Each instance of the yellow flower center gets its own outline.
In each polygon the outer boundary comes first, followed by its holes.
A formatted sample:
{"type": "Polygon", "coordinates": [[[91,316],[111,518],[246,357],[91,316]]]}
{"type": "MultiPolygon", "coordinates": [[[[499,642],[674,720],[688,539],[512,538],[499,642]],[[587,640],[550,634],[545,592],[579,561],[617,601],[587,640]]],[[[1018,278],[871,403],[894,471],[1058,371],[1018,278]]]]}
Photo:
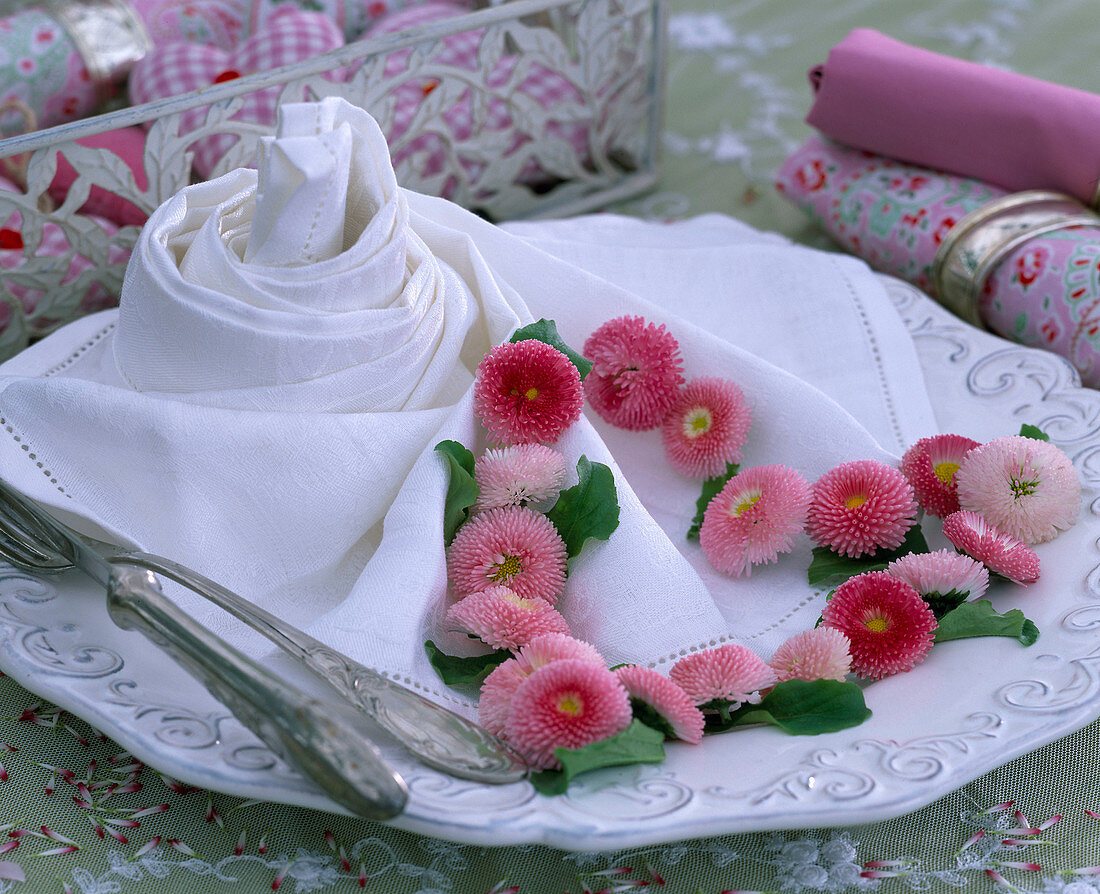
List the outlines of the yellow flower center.
{"type": "Polygon", "coordinates": [[[492,566],[488,575],[489,579],[496,583],[508,583],[523,570],[521,558],[517,556],[508,555],[503,557],[501,561],[492,566]]]}
{"type": "Polygon", "coordinates": [[[732,507],[730,514],[735,517],[739,517],[745,512],[753,507],[761,497],[761,492],[753,492],[744,495],[739,503],[734,507],[732,507]]]}
{"type": "Polygon", "coordinates": [[[851,509],[857,508],[866,503],[868,498],[865,494],[856,494],[851,496],[846,500],[845,505],[846,508],[851,509]]]}
{"type": "Polygon", "coordinates": [[[524,397],[528,400],[535,400],[539,395],[539,390],[535,387],[531,387],[524,393],[524,397]]]}
{"type": "Polygon", "coordinates": [[[949,461],[945,461],[934,465],[933,470],[935,475],[943,484],[947,485],[951,484],[954,478],[955,474],[959,468],[959,464],[949,461]]]}
{"type": "Polygon", "coordinates": [[[871,617],[864,622],[867,629],[872,632],[877,633],[885,632],[890,626],[887,620],[882,617],[871,617]]]}
{"type": "Polygon", "coordinates": [[[712,413],[705,407],[695,407],[687,412],[683,417],[682,430],[684,436],[690,439],[696,438],[706,433],[711,429],[713,422],[712,413]]]}
{"type": "Polygon", "coordinates": [[[558,706],[559,711],[575,716],[579,714],[583,708],[583,702],[579,695],[575,694],[566,694],[560,698],[558,706]]]}

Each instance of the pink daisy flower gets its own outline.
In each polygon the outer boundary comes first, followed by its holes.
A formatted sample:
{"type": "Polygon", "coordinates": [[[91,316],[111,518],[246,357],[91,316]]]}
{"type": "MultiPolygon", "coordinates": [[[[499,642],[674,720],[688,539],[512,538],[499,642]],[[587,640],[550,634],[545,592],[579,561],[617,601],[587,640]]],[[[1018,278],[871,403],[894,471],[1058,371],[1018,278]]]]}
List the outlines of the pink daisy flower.
{"type": "Polygon", "coordinates": [[[732,477],[717,496],[708,504],[700,531],[700,545],[709,562],[717,569],[735,576],[750,575],[752,565],[776,562],[779,553],[791,552],[794,538],[804,529],[811,498],[811,488],[799,472],[783,465],[749,467],[732,477]]]}
{"type": "Polygon", "coordinates": [[[623,316],[608,321],[595,330],[585,342],[582,354],[594,364],[584,381],[584,390],[590,404],[601,417],[612,425],[634,431],[649,430],[661,424],[677,397],[683,379],[683,365],[677,340],[664,326],[648,323],[641,316],[623,316]]]}
{"type": "Polygon", "coordinates": [[[884,572],[880,571],[861,574],[840,585],[822,611],[822,625],[840,630],[849,638],[852,671],[861,677],[877,680],[890,675],[910,670],[922,661],[932,646],[937,623],[932,611],[912,586],[884,572]]]}
{"type": "Polygon", "coordinates": [[[826,472],[813,486],[813,496],[808,514],[807,531],[816,543],[851,558],[873,553],[879,548],[894,549],[902,543],[909,528],[915,523],[917,510],[912,487],[901,472],[875,460],[858,460],[842,464],[826,472]]]}
{"type": "Polygon", "coordinates": [[[980,598],[986,591],[989,581],[988,572],[983,564],[967,555],[947,549],[921,554],[911,553],[889,563],[886,572],[910,585],[927,601],[935,605],[936,599],[957,593],[956,603],[980,598]]]}
{"type": "Polygon", "coordinates": [[[541,598],[553,605],[562,591],[566,575],[566,548],[552,522],[541,513],[522,507],[503,507],[475,516],[460,527],[447,552],[449,578],[457,593],[466,595],[502,585],[510,588],[523,598],[541,598]]]}
{"type": "Polygon", "coordinates": [[[1040,560],[1031,548],[1014,537],[1000,531],[977,513],[967,510],[960,510],[943,520],[943,533],[953,546],[985,565],[989,570],[1019,584],[1029,584],[1038,580],[1040,573],[1040,560]]]}
{"type": "Polygon", "coordinates": [[[545,600],[537,598],[522,598],[508,587],[496,586],[471,594],[451,606],[447,613],[447,620],[454,627],[474,635],[493,648],[515,651],[535,637],[549,633],[569,634],[569,627],[563,616],[545,600]]]}
{"type": "Polygon", "coordinates": [[[758,704],[762,698],[760,690],[773,687],[778,680],[775,671],[747,647],[734,644],[725,645],[691,654],[677,661],[670,670],[669,678],[682,688],[697,706],[718,700],[734,703],[732,707],[745,703],[758,704]]]}
{"type": "Polygon", "coordinates": [[[955,475],[968,452],[979,445],[978,441],[955,434],[943,434],[920,439],[904,453],[899,468],[912,485],[917,503],[930,515],[942,518],[960,508],[957,493],[955,475]]]}
{"type": "Polygon", "coordinates": [[[556,441],[580,416],[583,406],[583,395],[579,371],[566,355],[546,343],[534,339],[496,345],[477,366],[474,393],[474,409],[493,441],[502,444],[556,441]]]}
{"type": "Polygon", "coordinates": [[[515,658],[509,658],[492,670],[482,683],[478,706],[478,721],[484,728],[502,739],[506,738],[507,723],[511,713],[513,698],[519,686],[529,675],[515,658]]]}
{"type": "Polygon", "coordinates": [[[705,717],[682,689],[667,677],[652,669],[637,665],[625,665],[615,669],[614,673],[625,688],[632,702],[638,702],[657,715],[663,727],[670,731],[672,736],[694,744],[701,742],[705,724],[705,717]]]}
{"type": "Polygon", "coordinates": [[[604,659],[594,647],[589,644],[560,633],[551,633],[538,636],[521,648],[515,658],[508,659],[496,667],[483,682],[479,702],[479,722],[498,737],[505,738],[508,719],[511,713],[514,695],[520,684],[538,669],[558,660],[583,660],[593,662],[602,668],[606,666],[604,659]]]}
{"type": "Polygon", "coordinates": [[[475,461],[475,476],[479,489],[479,495],[474,508],[479,511],[506,506],[541,502],[557,495],[565,480],[567,469],[565,457],[559,452],[541,444],[520,444],[487,451],[475,461]]]}
{"type": "Polygon", "coordinates": [[[533,769],[555,769],[561,767],[553,752],[555,748],[577,748],[613,736],[627,728],[633,719],[627,691],[611,671],[593,662],[580,659],[561,659],[538,669],[519,685],[514,694],[511,713],[506,728],[506,739],[533,769]]]}
{"type": "Polygon", "coordinates": [[[680,392],[665,418],[661,430],[666,457],[673,468],[688,477],[709,478],[724,472],[729,462],[739,462],[751,423],[752,414],[739,387],[733,381],[716,377],[701,377],[691,381],[680,392]]]}
{"type": "Polygon", "coordinates": [[[851,668],[850,644],[846,635],[838,629],[823,626],[803,631],[787,639],[776,651],[768,663],[775,670],[779,682],[795,679],[810,681],[821,679],[844,681],[851,668]]]}
{"type": "Polygon", "coordinates": [[[957,473],[959,503],[961,508],[978,513],[1001,531],[1027,544],[1047,542],[1075,523],[1081,504],[1081,488],[1075,468],[1067,456],[1056,446],[1047,442],[1021,436],[1008,436],[989,441],[969,453],[957,473]]]}

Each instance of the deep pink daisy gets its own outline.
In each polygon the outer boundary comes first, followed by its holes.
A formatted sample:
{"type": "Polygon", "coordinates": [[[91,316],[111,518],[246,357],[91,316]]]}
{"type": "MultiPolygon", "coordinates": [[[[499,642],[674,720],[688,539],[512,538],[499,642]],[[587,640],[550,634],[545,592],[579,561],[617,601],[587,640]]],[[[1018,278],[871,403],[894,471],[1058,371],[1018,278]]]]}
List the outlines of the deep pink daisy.
{"type": "Polygon", "coordinates": [[[481,686],[478,707],[478,715],[479,723],[493,734],[505,739],[508,719],[511,713],[512,703],[516,691],[521,683],[529,677],[529,672],[523,669],[517,659],[511,658],[501,663],[486,677],[481,686]]]}
{"type": "Polygon", "coordinates": [[[953,546],[985,565],[989,570],[1019,584],[1029,584],[1039,580],[1040,562],[1038,556],[1031,548],[1014,537],[1000,531],[977,513],[967,510],[960,510],[943,520],[943,533],[953,546]]]}
{"type": "Polygon", "coordinates": [[[822,625],[840,630],[849,638],[852,659],[851,668],[858,676],[874,680],[911,669],[922,661],[932,646],[937,623],[933,612],[913,587],[882,571],[861,574],[840,585],[822,611],[822,625]]]}
{"type": "Polygon", "coordinates": [[[988,586],[988,571],[982,563],[967,555],[948,549],[943,549],[923,554],[911,553],[889,563],[886,572],[909,584],[926,600],[954,593],[959,595],[959,601],[976,600],[984,594],[988,586]]]}
{"type": "Polygon", "coordinates": [[[979,445],[978,441],[957,434],[943,434],[920,439],[904,453],[899,467],[912,486],[917,502],[928,514],[942,518],[960,508],[958,499],[955,475],[968,452],[979,445]]]}
{"type": "Polygon", "coordinates": [[[762,689],[767,689],[775,685],[777,678],[775,671],[758,656],[746,647],[734,644],[727,644],[691,654],[678,660],[672,667],[669,674],[670,679],[682,688],[696,705],[704,705],[717,699],[736,703],[760,703],[762,689]]]}
{"type": "Polygon", "coordinates": [[[749,575],[753,565],[775,562],[779,554],[790,552],[794,538],[804,529],[811,498],[811,488],[799,472],[783,465],[749,467],[732,477],[717,496],[708,504],[700,531],[700,545],[709,562],[717,569],[735,576],[749,575]]]}
{"type": "Polygon", "coordinates": [[[706,719],[680,686],[657,671],[638,665],[625,665],[617,668],[614,672],[627,691],[632,702],[639,702],[657,715],[663,726],[670,730],[672,736],[694,744],[701,742],[706,719]]]}
{"type": "Polygon", "coordinates": [[[506,729],[506,739],[533,769],[548,769],[561,767],[553,753],[555,748],[578,748],[620,733],[631,724],[632,714],[628,694],[615,675],[605,667],[582,659],[563,659],[549,664],[535,671],[516,689],[506,729]]]}
{"type": "Polygon", "coordinates": [[[503,585],[510,588],[523,598],[541,598],[553,605],[562,591],[566,575],[566,548],[552,522],[541,513],[522,507],[504,507],[476,515],[460,527],[447,553],[449,577],[456,592],[462,596],[503,585]]]}
{"type": "Polygon", "coordinates": [[[560,633],[551,633],[538,636],[522,647],[516,656],[503,662],[488,675],[482,685],[479,706],[479,722],[498,737],[506,737],[507,722],[512,710],[513,697],[520,684],[538,669],[558,660],[583,660],[592,662],[602,668],[606,666],[604,659],[594,647],[589,644],[560,633]]]}
{"type": "Polygon", "coordinates": [[[556,441],[580,416],[583,406],[583,394],[579,372],[566,355],[546,343],[534,339],[496,345],[477,366],[474,394],[474,409],[494,443],[507,444],[556,441]]]}
{"type": "Polygon", "coordinates": [[[1075,468],[1067,456],[1054,444],[1022,436],[1008,436],[989,441],[969,453],[957,472],[958,494],[961,508],[976,512],[1001,531],[1027,544],[1049,541],[1076,522],[1081,503],[1081,488],[1075,468]]]}
{"type": "Polygon", "coordinates": [[[550,499],[559,492],[565,480],[567,469],[565,457],[559,452],[541,444],[518,444],[513,446],[487,450],[475,461],[475,478],[479,488],[479,494],[474,509],[479,511],[511,505],[524,505],[550,499]]]}
{"type": "Polygon", "coordinates": [[[795,679],[810,681],[821,679],[844,681],[851,668],[850,644],[846,635],[838,629],[823,626],[803,631],[787,639],[776,651],[768,663],[775,671],[779,682],[795,679]]]}
{"type": "Polygon", "coordinates": [[[474,635],[493,648],[515,651],[538,636],[550,633],[569,634],[569,627],[563,616],[545,600],[537,598],[522,598],[508,587],[494,586],[482,591],[470,594],[451,606],[447,613],[447,620],[453,627],[474,635]]]}
{"type": "Polygon", "coordinates": [[[641,316],[623,316],[608,321],[595,330],[585,342],[582,354],[594,364],[584,381],[584,390],[590,404],[603,419],[615,426],[636,431],[652,429],[660,425],[675,401],[684,378],[678,341],[664,326],[648,323],[641,316]]]}
{"type": "Polygon", "coordinates": [[[815,542],[840,554],[853,558],[873,553],[880,548],[893,549],[901,544],[909,528],[916,522],[917,507],[911,485],[901,472],[875,460],[857,460],[842,464],[826,472],[813,486],[813,496],[808,514],[807,531],[815,542]]]}
{"type": "Polygon", "coordinates": [[[741,461],[743,447],[751,424],[752,414],[740,388],[731,380],[715,377],[701,377],[693,380],[681,389],[661,426],[662,436],[666,457],[673,468],[688,477],[709,478],[724,472],[728,463],[741,461]]]}

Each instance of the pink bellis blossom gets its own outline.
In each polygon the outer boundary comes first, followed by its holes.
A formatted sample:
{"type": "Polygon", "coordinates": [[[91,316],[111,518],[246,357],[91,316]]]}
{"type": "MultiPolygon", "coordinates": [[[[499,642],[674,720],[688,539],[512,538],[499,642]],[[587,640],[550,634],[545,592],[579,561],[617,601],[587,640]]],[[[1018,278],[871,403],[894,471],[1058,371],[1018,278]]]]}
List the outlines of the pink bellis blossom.
{"type": "Polygon", "coordinates": [[[673,737],[695,744],[701,743],[706,719],[680,686],[657,671],[640,665],[625,665],[615,669],[614,673],[625,687],[632,702],[640,702],[646,710],[656,714],[660,724],[673,737]]]}
{"type": "Polygon", "coordinates": [[[901,472],[875,460],[857,460],[842,464],[826,472],[813,486],[813,496],[808,515],[807,532],[816,543],[842,555],[852,558],[875,553],[879,548],[894,549],[902,543],[908,530],[916,522],[917,506],[911,485],[901,472]]]}
{"type": "Polygon", "coordinates": [[[1016,583],[1027,584],[1036,582],[1040,575],[1040,561],[1038,556],[1031,548],[1014,537],[999,530],[978,513],[967,510],[961,510],[944,518],[943,533],[956,548],[985,565],[988,570],[1016,583]]]}
{"type": "Polygon", "coordinates": [[[920,439],[904,453],[899,468],[912,485],[917,502],[928,514],[942,518],[960,508],[957,493],[956,474],[969,451],[978,446],[979,442],[964,436],[953,434],[942,434],[920,439]]]}
{"type": "Polygon", "coordinates": [[[739,463],[751,423],[752,413],[739,387],[733,381],[717,377],[700,377],[689,382],[680,392],[661,426],[662,439],[667,460],[677,472],[691,478],[711,478],[723,473],[729,463],[739,463]]]}

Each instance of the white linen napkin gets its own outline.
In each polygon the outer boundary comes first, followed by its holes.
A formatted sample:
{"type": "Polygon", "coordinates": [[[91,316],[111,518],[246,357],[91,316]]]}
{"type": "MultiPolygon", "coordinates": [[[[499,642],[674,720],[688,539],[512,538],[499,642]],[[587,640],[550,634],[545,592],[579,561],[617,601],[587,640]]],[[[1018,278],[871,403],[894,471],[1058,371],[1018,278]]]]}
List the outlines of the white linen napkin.
{"type": "MultiPolygon", "coordinates": [[[[666,323],[681,342],[688,375],[719,374],[737,380],[755,410],[745,464],[788,462],[812,479],[842,460],[886,459],[935,428],[915,352],[881,285],[863,266],[785,244],[718,218],[665,227],[611,217],[517,227],[513,236],[442,200],[416,195],[397,187],[380,130],[368,114],[338,99],[281,107],[277,135],[263,145],[259,172],[244,169],[186,189],[158,209],[145,226],[128,269],[120,309],[77,321],[0,367],[0,469],[16,486],[91,533],[106,535],[183,561],[370,666],[420,687],[438,700],[466,702],[440,685],[422,650],[429,636],[454,653],[469,648],[466,638],[439,630],[447,602],[442,517],[448,472],[432,447],[445,437],[482,449],[470,389],[477,360],[524,322],[548,316],[576,348],[599,323],[628,312],[666,323]],[[767,349],[786,370],[737,345],[767,349]],[[801,350],[812,341],[831,346],[831,356],[801,350]]],[[[581,454],[616,469],[622,524],[608,543],[590,544],[572,568],[561,606],[575,635],[594,643],[611,663],[634,661],[662,666],[690,650],[728,640],[744,642],[765,656],[787,636],[813,624],[822,598],[804,584],[810,544],[803,537],[794,554],[736,581],[714,572],[685,536],[700,488],[666,466],[657,432],[626,433],[583,419],[557,445],[573,465],[581,454]]],[[[172,591],[189,612],[255,657],[271,653],[265,641],[183,591],[172,591]]]]}

